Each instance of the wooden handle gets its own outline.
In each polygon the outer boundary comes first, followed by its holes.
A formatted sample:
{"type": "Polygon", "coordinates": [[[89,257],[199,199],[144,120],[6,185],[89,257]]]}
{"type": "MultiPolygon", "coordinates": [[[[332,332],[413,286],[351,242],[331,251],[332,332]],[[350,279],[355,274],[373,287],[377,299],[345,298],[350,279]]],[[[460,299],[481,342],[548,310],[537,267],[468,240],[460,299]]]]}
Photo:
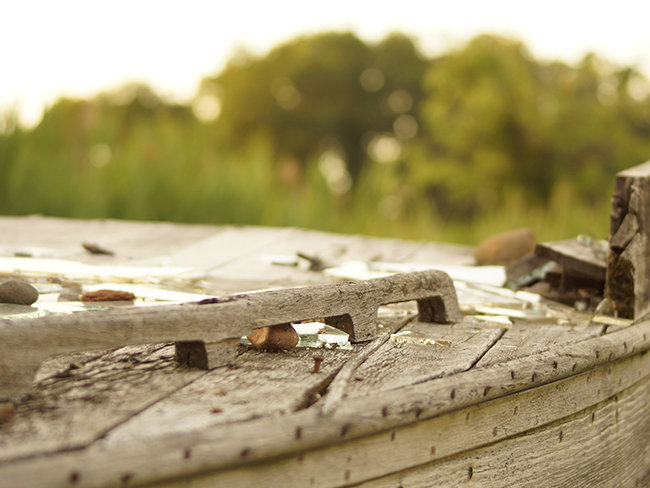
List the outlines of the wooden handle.
{"type": "Polygon", "coordinates": [[[378,306],[417,299],[420,320],[447,323],[462,320],[452,279],[442,271],[415,272],[364,281],[286,289],[239,295],[203,302],[80,313],[31,319],[0,319],[0,398],[16,398],[28,390],[36,371],[43,360],[53,355],[93,349],[104,349],[129,345],[165,342],[186,342],[213,343],[237,339],[258,327],[322,318],[328,323],[347,332],[352,341],[366,341],[375,338],[378,306]]]}

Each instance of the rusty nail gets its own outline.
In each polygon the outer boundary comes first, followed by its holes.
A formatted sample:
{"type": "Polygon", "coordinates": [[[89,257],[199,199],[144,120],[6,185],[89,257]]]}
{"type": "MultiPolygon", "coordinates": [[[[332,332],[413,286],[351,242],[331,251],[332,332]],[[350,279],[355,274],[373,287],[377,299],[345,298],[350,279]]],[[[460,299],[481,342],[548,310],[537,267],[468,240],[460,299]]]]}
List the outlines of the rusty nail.
{"type": "Polygon", "coordinates": [[[313,357],[314,363],[314,368],[312,372],[313,374],[321,372],[320,371],[320,366],[325,357],[322,356],[315,356],[313,357]]]}
{"type": "Polygon", "coordinates": [[[14,417],[15,413],[15,405],[11,402],[4,403],[0,403],[0,425],[9,422],[14,417]]]}

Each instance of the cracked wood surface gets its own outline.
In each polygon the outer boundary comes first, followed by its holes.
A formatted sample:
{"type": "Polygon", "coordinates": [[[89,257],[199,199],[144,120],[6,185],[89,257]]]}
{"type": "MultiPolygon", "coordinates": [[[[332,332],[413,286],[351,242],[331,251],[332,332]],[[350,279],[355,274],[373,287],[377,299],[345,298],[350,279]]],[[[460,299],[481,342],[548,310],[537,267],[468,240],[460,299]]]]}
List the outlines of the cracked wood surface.
{"type": "Polygon", "coordinates": [[[348,397],[360,397],[369,396],[376,392],[402,388],[469,370],[493,345],[503,333],[503,328],[479,327],[467,323],[448,325],[423,323],[418,321],[406,326],[402,331],[408,333],[394,337],[384,345],[358,369],[348,389],[348,397]]]}
{"type": "MultiPolygon", "coordinates": [[[[321,318],[327,323],[345,331],[353,342],[367,341],[375,337],[377,329],[377,315],[379,306],[416,300],[421,321],[449,323],[462,320],[453,283],[448,275],[440,271],[429,270],[415,273],[404,273],[362,281],[351,281],[335,284],[264,291],[255,293],[234,295],[220,300],[153,307],[127,307],[95,312],[21,319],[0,319],[0,398],[17,399],[28,391],[37,368],[47,357],[59,354],[127,345],[136,345],[169,341],[195,341],[205,343],[239,339],[255,328],[321,318]]],[[[214,362],[221,366],[231,358],[216,357],[214,362]]],[[[208,353],[217,356],[225,354],[218,351],[208,353]]]]}
{"type": "MultiPolygon", "coordinates": [[[[560,323],[555,319],[512,319],[512,326],[491,325],[470,317],[453,326],[410,321],[411,316],[381,319],[389,330],[400,333],[377,344],[355,345],[352,351],[301,349],[270,354],[240,346],[233,364],[206,372],[178,366],[173,360],[173,345],[158,344],[54,357],[41,367],[33,394],[16,404],[14,418],[0,420],[0,486],[110,486],[150,484],[165,486],[251,486],[342,486],[360,482],[375,486],[428,486],[438,476],[450,486],[467,482],[469,467],[483,486],[511,486],[535,468],[537,484],[552,477],[553,462],[582,474],[592,470],[591,480],[622,481],[620,486],[634,486],[650,468],[648,387],[650,322],[606,328],[581,317],[560,323]],[[592,455],[574,466],[569,455],[562,464],[562,448],[579,453],[581,444],[592,455]],[[314,354],[324,357],[319,374],[312,373],[314,354]],[[339,398],[330,409],[321,408],[335,390],[339,398]],[[503,465],[512,466],[513,473],[503,473],[503,465]],[[607,459],[598,459],[599,448],[607,459]]],[[[70,221],[34,217],[0,219],[0,228],[12,235],[0,248],[48,247],[48,232],[56,236],[53,248],[63,256],[90,263],[181,266],[195,269],[180,281],[165,277],[161,285],[183,285],[204,293],[219,295],[271,287],[331,283],[335,280],[305,267],[274,265],[269,255],[294,256],[298,251],[333,265],[352,260],[376,260],[420,264],[470,264],[469,248],[340,235],[294,229],[241,228],[139,223],[70,221]],[[89,256],[76,248],[83,239],[116,250],[116,256],[89,256]]],[[[413,304],[400,307],[415,312],[413,304]]],[[[505,299],[494,295],[494,304],[505,299]]]]}

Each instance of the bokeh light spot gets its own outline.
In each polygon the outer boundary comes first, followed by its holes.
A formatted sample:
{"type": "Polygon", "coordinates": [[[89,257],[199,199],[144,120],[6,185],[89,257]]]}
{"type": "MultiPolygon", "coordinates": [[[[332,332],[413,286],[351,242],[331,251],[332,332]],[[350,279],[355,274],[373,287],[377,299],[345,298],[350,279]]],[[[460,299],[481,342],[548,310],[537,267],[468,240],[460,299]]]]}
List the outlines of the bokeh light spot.
{"type": "Polygon", "coordinates": [[[103,143],[99,143],[92,146],[89,151],[89,161],[91,165],[97,168],[101,168],[107,165],[110,161],[112,157],[112,152],[109,146],[103,143]]]}
{"type": "Polygon", "coordinates": [[[396,138],[391,135],[381,135],[373,138],[368,145],[368,153],[374,160],[382,164],[394,162],[400,157],[402,147],[400,142],[396,138]]]}
{"type": "Polygon", "coordinates": [[[647,99],[650,94],[650,82],[645,78],[641,76],[633,76],[630,80],[627,87],[627,91],[629,96],[637,102],[641,102],[647,99]]]}
{"type": "Polygon", "coordinates": [[[300,104],[301,98],[301,94],[289,78],[277,78],[271,85],[271,91],[279,106],[286,110],[293,110],[300,104]]]}
{"type": "Polygon", "coordinates": [[[413,104],[413,98],[409,92],[403,89],[399,89],[394,91],[388,96],[387,103],[389,108],[393,113],[400,114],[404,113],[408,111],[412,108],[413,104]]]}
{"type": "Polygon", "coordinates": [[[221,111],[221,102],[215,95],[209,94],[199,96],[195,99],[192,105],[192,111],[197,119],[205,123],[211,122],[217,119],[221,111]]]}
{"type": "Polygon", "coordinates": [[[343,195],[351,189],[352,183],[351,177],[346,167],[345,161],[337,151],[329,149],[323,152],[319,159],[318,164],[319,170],[325,179],[331,192],[336,195],[343,195]]]}
{"type": "Polygon", "coordinates": [[[403,114],[398,116],[395,120],[393,124],[393,129],[396,136],[400,139],[409,139],[413,138],[417,135],[419,126],[417,120],[412,116],[408,114],[403,114]]]}
{"type": "Polygon", "coordinates": [[[384,85],[384,77],[383,72],[376,68],[369,68],[364,70],[361,74],[360,79],[360,83],[363,89],[368,92],[376,92],[380,90],[384,85]]]}

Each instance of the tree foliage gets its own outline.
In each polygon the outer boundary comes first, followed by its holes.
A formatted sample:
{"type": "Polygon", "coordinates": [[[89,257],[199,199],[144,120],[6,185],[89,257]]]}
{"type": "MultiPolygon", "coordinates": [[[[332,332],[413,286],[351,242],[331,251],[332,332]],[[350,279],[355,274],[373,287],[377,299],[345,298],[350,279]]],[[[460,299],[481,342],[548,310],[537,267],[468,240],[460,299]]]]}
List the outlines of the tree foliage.
{"type": "Polygon", "coordinates": [[[424,79],[426,100],[422,113],[422,122],[426,130],[421,140],[427,159],[411,166],[414,181],[441,208],[445,208],[457,215],[473,215],[480,211],[492,210],[503,201],[503,195],[523,190],[530,202],[548,201],[556,185],[568,182],[589,202],[609,192],[615,171],[647,159],[650,152],[648,98],[635,99],[629,83],[647,84],[640,74],[629,68],[619,70],[590,53],[576,68],[558,62],[546,63],[536,61],[520,42],[487,35],[475,38],[463,48],[434,60],[424,79]]]}
{"type": "Polygon", "coordinates": [[[235,144],[246,144],[261,133],[269,137],[278,157],[295,158],[303,167],[311,159],[327,150],[336,150],[344,159],[353,179],[358,178],[366,158],[365,146],[373,134],[392,130],[395,111],[389,102],[389,97],[398,90],[411,100],[403,111],[408,112],[421,98],[420,80],[427,65],[410,38],[394,33],[375,45],[368,45],[351,33],[326,33],[307,37],[300,37],[274,48],[264,57],[238,56],[217,77],[204,81],[204,91],[216,91],[221,101],[221,113],[216,125],[217,132],[235,144]]]}
{"type": "Polygon", "coordinates": [[[522,225],[537,227],[545,238],[567,238],[596,226],[600,235],[606,232],[609,203],[615,172],[646,160],[650,155],[650,84],[636,68],[616,66],[591,53],[575,65],[535,59],[520,41],[496,36],[480,35],[459,48],[427,60],[418,50],[414,40],[397,32],[376,43],[366,43],[350,32],[332,32],[295,38],[259,56],[239,52],[221,72],[203,80],[196,97],[218,97],[221,113],[211,122],[196,118],[193,107],[169,103],[146,86],[135,84],[85,100],[61,99],[46,111],[40,125],[30,130],[19,127],[14,113],[0,117],[0,214],[40,213],[79,217],[104,217],[305,226],[352,232],[370,232],[406,237],[452,239],[449,233],[436,234],[442,226],[457,225],[453,239],[471,242],[501,228],[522,225]]]}

